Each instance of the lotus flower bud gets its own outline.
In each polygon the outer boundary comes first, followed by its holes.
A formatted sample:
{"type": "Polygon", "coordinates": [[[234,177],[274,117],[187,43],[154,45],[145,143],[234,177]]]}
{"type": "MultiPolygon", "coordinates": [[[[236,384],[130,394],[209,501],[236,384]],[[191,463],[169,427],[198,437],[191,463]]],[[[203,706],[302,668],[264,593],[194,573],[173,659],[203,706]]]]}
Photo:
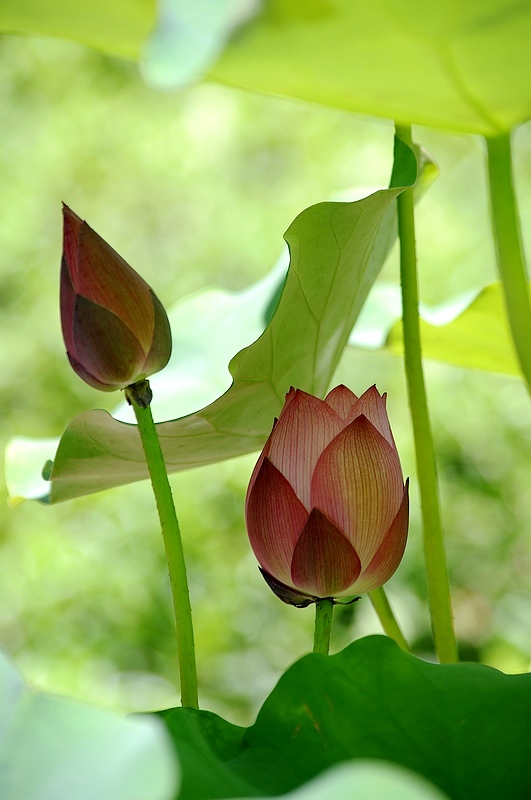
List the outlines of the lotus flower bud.
{"type": "Polygon", "coordinates": [[[386,410],[386,397],[372,387],[359,398],[344,386],[337,386],[322,400],[300,390],[291,389],[252,474],[246,498],[246,521],[249,538],[264,577],[272,589],[285,602],[302,607],[321,598],[338,598],[371,591],[385,583],[397,569],[405,548],[408,526],[408,485],[404,483],[398,454],[391,431],[386,410]]]}
{"type": "Polygon", "coordinates": [[[94,231],[65,205],[63,211],[64,231],[61,273],[60,300],[62,331],[68,357],[75,372],[88,384],[103,391],[112,391],[125,388],[161,370],[168,362],[171,352],[171,332],[165,310],[147,283],[94,231]]]}

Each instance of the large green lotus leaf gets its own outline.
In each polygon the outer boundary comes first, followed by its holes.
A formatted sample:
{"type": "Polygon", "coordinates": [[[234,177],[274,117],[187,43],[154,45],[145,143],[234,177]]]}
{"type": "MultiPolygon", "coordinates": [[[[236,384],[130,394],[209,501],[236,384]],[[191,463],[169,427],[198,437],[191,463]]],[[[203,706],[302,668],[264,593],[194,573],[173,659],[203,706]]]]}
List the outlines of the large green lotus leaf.
{"type": "Polygon", "coordinates": [[[506,131],[530,117],[531,33],[531,4],[517,0],[378,0],[364,3],[354,0],[268,0],[260,14],[260,3],[240,3],[235,0],[161,0],[156,26],[154,0],[78,0],[74,5],[64,0],[3,0],[0,9],[0,31],[41,34],[70,38],[122,56],[137,58],[144,52],[144,72],[161,86],[201,77],[225,45],[228,34],[248,16],[256,13],[255,19],[236,30],[218,62],[210,70],[211,78],[233,85],[391,119],[452,130],[492,135],[506,131]]]}
{"type": "Polygon", "coordinates": [[[394,763],[422,776],[454,800],[483,800],[500,797],[527,800],[531,795],[531,675],[505,675],[492,668],[476,664],[438,665],[425,662],[399,649],[393,641],[380,635],[361,639],[334,656],[307,655],[288,669],[263,705],[255,724],[246,730],[233,726],[209,713],[177,708],[162,713],[181,756],[183,773],[182,800],[281,794],[293,790],[333,766],[356,759],[376,759],[394,763]],[[212,769],[218,778],[215,786],[210,779],[212,769]]]}
{"type": "Polygon", "coordinates": [[[155,24],[156,16],[156,0],[74,0],[3,0],[0,4],[0,32],[34,35],[43,35],[69,39],[103,50],[109,53],[128,58],[138,58],[143,42],[155,24]]]}
{"type": "MultiPolygon", "coordinates": [[[[420,305],[420,325],[423,357],[458,366],[520,376],[520,371],[515,355],[505,309],[501,283],[493,283],[480,290],[455,299],[440,306],[432,307],[420,305]]],[[[382,348],[386,351],[398,355],[403,354],[403,335],[401,317],[400,287],[383,283],[375,286],[368,299],[348,343],[354,347],[382,348]]]]}
{"type": "Polygon", "coordinates": [[[67,699],[28,690],[6,656],[0,651],[0,797],[4,800],[148,800],[174,800],[178,781],[177,760],[166,731],[159,721],[146,715],[126,719],[113,712],[83,705],[67,699]]]}
{"type": "Polygon", "coordinates": [[[490,135],[499,134],[528,119],[531,111],[531,4],[519,0],[397,0],[269,0],[263,13],[235,37],[211,72],[215,79],[237,86],[396,120],[401,123],[415,123],[446,129],[490,135]]]}
{"type": "MultiPolygon", "coordinates": [[[[170,731],[183,771],[183,785],[178,800],[214,800],[218,798],[242,798],[269,795],[267,790],[249,774],[247,781],[241,777],[234,765],[246,748],[246,729],[232,724],[210,712],[179,708],[160,712],[170,731]]],[[[446,796],[415,774],[396,765],[379,761],[360,760],[340,764],[325,770],[316,778],[308,781],[304,777],[302,786],[280,796],[297,800],[350,800],[354,796],[359,800],[437,800],[443,800],[446,796]]],[[[255,745],[253,749],[253,757],[258,763],[262,757],[269,758],[267,745],[262,749],[255,745]]],[[[286,765],[280,765],[279,781],[285,781],[286,765]]],[[[276,788],[273,797],[279,797],[276,788]]],[[[263,766],[256,772],[261,773],[263,766]]],[[[279,766],[275,761],[275,770],[279,766]]]]}
{"type": "MultiPolygon", "coordinates": [[[[175,471],[214,462],[261,449],[291,384],[321,396],[327,389],[356,319],[371,287],[396,237],[396,213],[394,200],[403,187],[394,187],[352,203],[321,203],[307,209],[298,216],[284,235],[290,251],[290,266],[276,311],[263,333],[253,344],[238,353],[228,365],[234,382],[226,393],[199,412],[157,426],[168,469],[175,471]]],[[[148,477],[137,427],[119,422],[106,412],[99,410],[81,414],[71,422],[61,438],[51,473],[50,501],[60,501],[148,477]]],[[[401,175],[405,185],[414,185],[417,175],[416,155],[397,139],[394,175],[401,175]]],[[[422,174],[434,177],[430,161],[422,174]]],[[[232,325],[228,317],[223,324],[232,325]]]]}

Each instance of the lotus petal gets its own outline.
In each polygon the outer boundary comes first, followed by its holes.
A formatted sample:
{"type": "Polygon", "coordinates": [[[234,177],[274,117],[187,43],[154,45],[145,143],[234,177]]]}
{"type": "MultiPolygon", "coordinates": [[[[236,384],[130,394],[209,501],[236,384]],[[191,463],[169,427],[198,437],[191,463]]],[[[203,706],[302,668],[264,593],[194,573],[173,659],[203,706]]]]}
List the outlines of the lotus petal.
{"type": "Polygon", "coordinates": [[[311,495],[312,506],[318,508],[343,532],[355,549],[364,568],[371,561],[388,531],[402,501],[404,486],[400,464],[397,452],[363,414],[358,417],[334,439],[324,451],[316,466],[312,480],[311,495]]]}
{"type": "Polygon", "coordinates": [[[254,484],[247,497],[246,512],[247,529],[251,545],[258,561],[263,568],[281,582],[291,586],[291,565],[294,548],[308,517],[308,513],[296,496],[288,481],[268,459],[264,458],[254,484]]]}
{"type": "Polygon", "coordinates": [[[309,513],[312,507],[310,503],[310,493],[311,479],[315,465],[324,449],[341,430],[344,424],[338,414],[322,400],[300,390],[296,390],[288,405],[283,408],[278,421],[266,445],[268,457],[286,478],[309,513]]]}
{"type": "Polygon", "coordinates": [[[353,419],[349,419],[349,415],[358,398],[352,391],[343,385],[339,385],[329,392],[323,401],[336,411],[345,422],[351,422],[353,419]]]}
{"type": "Polygon", "coordinates": [[[291,579],[293,584],[302,591],[320,598],[334,596],[346,590],[356,581],[361,569],[360,560],[352,545],[330,520],[318,509],[313,509],[295,547],[291,569],[291,579]]]}

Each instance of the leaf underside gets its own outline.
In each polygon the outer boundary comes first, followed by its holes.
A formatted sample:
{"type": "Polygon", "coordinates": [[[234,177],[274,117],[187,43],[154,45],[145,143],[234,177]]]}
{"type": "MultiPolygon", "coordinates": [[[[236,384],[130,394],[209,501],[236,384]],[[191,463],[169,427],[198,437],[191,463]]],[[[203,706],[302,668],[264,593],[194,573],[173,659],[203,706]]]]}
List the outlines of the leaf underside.
{"type": "Polygon", "coordinates": [[[408,0],[407,4],[378,0],[366,4],[349,0],[271,0],[262,6],[226,1],[192,3],[188,0],[165,0],[158,4],[158,23],[155,0],[123,0],[118,4],[95,0],[79,0],[74,5],[66,0],[3,0],[0,10],[0,32],[21,33],[71,39],[127,58],[145,57],[144,72],[162,86],[199,79],[208,71],[210,78],[227,84],[407,123],[492,136],[508,131],[530,118],[529,79],[531,72],[531,5],[520,0],[490,0],[489,4],[470,0],[408,0]]]}

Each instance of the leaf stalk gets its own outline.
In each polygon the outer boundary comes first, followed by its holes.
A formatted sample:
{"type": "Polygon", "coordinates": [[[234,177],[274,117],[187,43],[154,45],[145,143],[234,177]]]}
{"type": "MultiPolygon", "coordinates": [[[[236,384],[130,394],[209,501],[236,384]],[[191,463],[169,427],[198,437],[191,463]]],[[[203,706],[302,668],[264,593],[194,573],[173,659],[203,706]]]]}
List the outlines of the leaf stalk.
{"type": "Polygon", "coordinates": [[[133,407],[151,480],[161,527],[168,566],[176,629],[182,706],[199,709],[193,625],[183,546],[176,512],[160,442],[150,407],[151,393],[148,381],[141,381],[126,388],[125,395],[128,401],[133,407]]]}
{"type": "Polygon", "coordinates": [[[529,392],[531,393],[531,310],[528,287],[528,280],[521,234],[517,203],[513,180],[511,143],[510,134],[506,133],[499,136],[486,139],[487,163],[492,227],[499,273],[501,278],[506,310],[516,354],[529,392]]]}
{"type": "Polygon", "coordinates": [[[393,639],[402,650],[406,652],[411,652],[410,648],[403,634],[397,619],[393,611],[383,586],[369,593],[369,598],[378,617],[385,633],[389,638],[393,639]]]}
{"type": "MultiPolygon", "coordinates": [[[[418,308],[418,285],[413,188],[401,192],[397,199],[398,223],[400,246],[400,269],[403,316],[405,372],[414,437],[417,470],[422,512],[424,552],[428,586],[431,622],[436,652],[441,663],[452,663],[457,661],[457,645],[453,625],[448,571],[445,551],[439,499],[436,461],[423,371],[418,308]]],[[[396,125],[396,136],[412,148],[411,127],[396,125]]]]}

